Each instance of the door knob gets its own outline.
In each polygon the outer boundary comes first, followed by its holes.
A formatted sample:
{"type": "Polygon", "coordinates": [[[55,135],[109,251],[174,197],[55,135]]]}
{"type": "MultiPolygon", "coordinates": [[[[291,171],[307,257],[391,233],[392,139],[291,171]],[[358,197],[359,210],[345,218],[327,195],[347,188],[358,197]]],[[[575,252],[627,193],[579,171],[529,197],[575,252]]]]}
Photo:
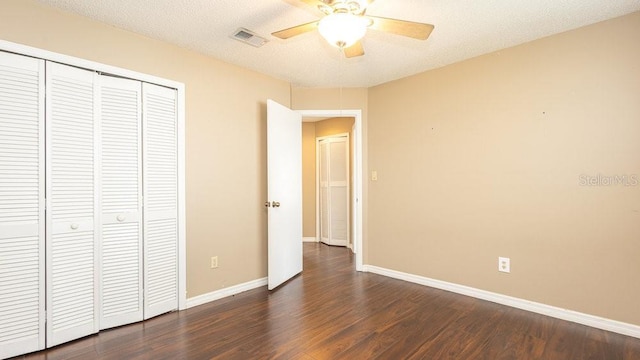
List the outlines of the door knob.
{"type": "Polygon", "coordinates": [[[275,209],[275,207],[280,207],[280,203],[276,201],[274,201],[273,200],[272,205],[275,209]]]}
{"type": "Polygon", "coordinates": [[[267,200],[264,204],[265,207],[270,207],[271,205],[272,204],[268,201],[267,200]]]}

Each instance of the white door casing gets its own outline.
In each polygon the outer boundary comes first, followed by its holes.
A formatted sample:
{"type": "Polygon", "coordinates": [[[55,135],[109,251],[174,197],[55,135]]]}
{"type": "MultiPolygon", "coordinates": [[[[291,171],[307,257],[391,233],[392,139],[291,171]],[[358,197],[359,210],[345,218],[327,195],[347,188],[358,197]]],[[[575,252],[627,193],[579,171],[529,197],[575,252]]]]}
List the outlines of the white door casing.
{"type": "Polygon", "coordinates": [[[44,172],[44,61],[19,55],[0,52],[0,358],[5,358],[45,348],[45,267],[45,220],[44,207],[45,203],[44,172]]]}
{"type": "Polygon", "coordinates": [[[138,81],[107,76],[100,76],[100,159],[100,178],[101,214],[99,227],[101,232],[100,257],[100,330],[143,320],[142,261],[142,167],[141,100],[142,84],[138,81]]]}
{"type": "MultiPolygon", "coordinates": [[[[365,146],[363,139],[363,125],[362,110],[348,110],[341,109],[337,110],[295,110],[305,118],[312,119],[318,119],[313,121],[335,117],[351,117],[355,119],[353,130],[353,163],[354,167],[353,178],[353,191],[352,208],[354,221],[352,227],[353,237],[352,242],[356,265],[356,271],[364,271],[363,230],[363,201],[364,187],[363,176],[365,163],[363,161],[363,157],[365,146]]],[[[319,234],[318,228],[316,233],[319,234]]]]}
{"type": "Polygon", "coordinates": [[[301,132],[302,116],[272,100],[267,100],[267,152],[268,174],[268,286],[271,291],[302,271],[302,161],[302,142],[301,132]]]}
{"type": "MultiPolygon", "coordinates": [[[[357,197],[355,189],[359,186],[356,181],[356,171],[357,173],[356,157],[354,153],[358,153],[358,145],[356,141],[356,136],[351,136],[349,148],[351,150],[349,155],[350,165],[350,211],[350,217],[349,221],[350,227],[350,242],[351,250],[355,253],[355,245],[357,221],[356,211],[357,197]]],[[[351,134],[356,134],[356,122],[354,121],[351,132],[351,134]]]]}
{"type": "Polygon", "coordinates": [[[94,333],[98,331],[98,253],[99,233],[95,231],[98,213],[96,184],[98,155],[94,145],[97,139],[96,121],[98,117],[96,73],[47,61],[46,68],[46,144],[48,156],[46,160],[47,224],[46,266],[47,272],[47,347],[52,346],[94,333]]]}

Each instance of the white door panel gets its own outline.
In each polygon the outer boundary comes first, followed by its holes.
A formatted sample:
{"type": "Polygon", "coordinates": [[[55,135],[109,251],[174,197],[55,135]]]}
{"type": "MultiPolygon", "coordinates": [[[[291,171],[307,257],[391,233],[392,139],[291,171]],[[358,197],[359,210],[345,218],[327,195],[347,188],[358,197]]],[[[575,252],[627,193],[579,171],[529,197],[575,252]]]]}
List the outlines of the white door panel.
{"type": "Polygon", "coordinates": [[[177,118],[177,95],[175,90],[145,83],[143,87],[143,125],[144,209],[144,318],[146,319],[178,308],[178,202],[177,193],[178,189],[177,118]]]}
{"type": "Polygon", "coordinates": [[[267,100],[267,150],[268,172],[268,199],[270,207],[268,207],[268,288],[272,290],[302,271],[302,144],[301,127],[302,119],[301,115],[271,100],[267,100]]]}
{"type": "Polygon", "coordinates": [[[100,76],[100,148],[101,160],[100,164],[101,230],[100,330],[143,320],[142,259],[142,185],[141,152],[142,148],[141,129],[141,101],[142,84],[138,81],[104,76],[100,76]]]}
{"type": "Polygon", "coordinates": [[[44,240],[45,236],[44,191],[44,61],[12,54],[0,52],[0,358],[5,358],[45,348],[45,319],[44,315],[45,301],[44,240]]]}
{"type": "Polygon", "coordinates": [[[96,163],[97,157],[95,146],[97,136],[95,123],[98,115],[97,102],[96,73],[55,63],[47,62],[46,116],[47,160],[47,301],[47,346],[52,346],[94,333],[98,331],[98,300],[97,235],[95,228],[97,215],[95,182],[97,171],[96,163]]]}

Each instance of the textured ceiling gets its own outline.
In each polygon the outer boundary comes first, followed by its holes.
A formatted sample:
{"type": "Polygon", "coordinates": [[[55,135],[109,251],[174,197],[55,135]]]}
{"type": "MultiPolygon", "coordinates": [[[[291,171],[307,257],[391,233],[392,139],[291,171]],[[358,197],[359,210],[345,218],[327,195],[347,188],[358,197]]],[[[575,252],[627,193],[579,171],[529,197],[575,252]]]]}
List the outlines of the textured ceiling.
{"type": "Polygon", "coordinates": [[[318,19],[322,15],[319,11],[296,0],[37,0],[45,4],[82,15],[117,27],[165,41],[209,55],[219,59],[291,82],[294,86],[309,87],[368,87],[540,38],[640,10],[640,0],[375,0],[368,10],[367,14],[433,24],[436,28],[426,42],[369,30],[363,41],[366,53],[363,57],[345,59],[315,31],[286,40],[274,38],[270,34],[275,31],[318,19]],[[245,27],[268,39],[268,43],[259,49],[229,38],[238,27],[245,27]]]}

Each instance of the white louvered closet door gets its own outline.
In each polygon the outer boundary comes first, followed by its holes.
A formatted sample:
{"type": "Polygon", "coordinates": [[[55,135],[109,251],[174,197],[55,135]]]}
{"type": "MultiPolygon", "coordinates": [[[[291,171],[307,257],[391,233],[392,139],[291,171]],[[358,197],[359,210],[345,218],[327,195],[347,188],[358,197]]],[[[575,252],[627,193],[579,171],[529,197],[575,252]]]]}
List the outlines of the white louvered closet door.
{"type": "Polygon", "coordinates": [[[142,259],[142,209],[141,126],[141,82],[132,80],[104,76],[100,76],[100,128],[101,160],[100,164],[101,202],[101,272],[100,285],[101,291],[100,330],[143,320],[142,259]]]}
{"type": "Polygon", "coordinates": [[[47,162],[47,313],[47,347],[52,346],[94,333],[98,331],[97,270],[97,235],[95,231],[97,194],[95,187],[96,169],[95,129],[97,91],[95,78],[99,75],[92,72],[54,63],[47,62],[46,116],[47,162]]]}
{"type": "Polygon", "coordinates": [[[44,61],[26,57],[0,52],[0,359],[42,349],[45,345],[44,288],[44,92],[44,61]]]}
{"type": "Polygon", "coordinates": [[[341,246],[347,246],[349,242],[349,146],[348,136],[339,136],[321,140],[319,144],[320,150],[319,172],[320,178],[320,240],[330,245],[341,246]]]}
{"type": "Polygon", "coordinates": [[[333,244],[343,246],[348,246],[349,224],[349,170],[348,155],[349,145],[347,137],[332,138],[329,147],[329,177],[330,197],[329,201],[330,205],[330,226],[331,240],[333,244]]]}
{"type": "Polygon", "coordinates": [[[178,279],[177,275],[178,243],[178,214],[177,181],[178,175],[177,158],[177,94],[176,90],[150,84],[143,83],[143,136],[144,200],[144,292],[144,319],[146,319],[178,308],[178,279]]]}

